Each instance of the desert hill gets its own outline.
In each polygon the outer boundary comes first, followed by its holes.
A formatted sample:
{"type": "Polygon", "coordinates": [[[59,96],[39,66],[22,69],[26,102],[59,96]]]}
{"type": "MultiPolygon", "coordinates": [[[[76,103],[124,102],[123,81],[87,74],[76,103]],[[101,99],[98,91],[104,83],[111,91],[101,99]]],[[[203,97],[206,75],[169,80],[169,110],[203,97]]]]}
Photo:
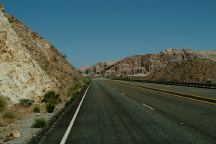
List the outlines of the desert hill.
{"type": "Polygon", "coordinates": [[[107,65],[99,63],[93,66],[86,70],[86,72],[92,75],[97,74],[104,76],[141,76],[145,77],[150,80],[164,80],[171,81],[175,80],[177,81],[194,82],[215,81],[215,72],[214,67],[215,69],[216,55],[216,50],[206,51],[196,51],[188,48],[178,49],[170,48],[164,50],[157,54],[150,54],[130,56],[123,59],[111,65],[107,65]],[[200,78],[196,78],[200,76],[204,76],[200,78]],[[184,74],[187,73],[187,75],[184,74]]]}
{"type": "Polygon", "coordinates": [[[158,81],[165,81],[191,83],[207,83],[216,84],[216,62],[207,60],[190,60],[192,61],[188,61],[176,63],[171,63],[165,67],[161,69],[150,74],[148,77],[149,80],[158,81]]]}
{"type": "Polygon", "coordinates": [[[17,103],[19,99],[23,98],[27,98],[37,100],[42,96],[48,91],[52,90],[61,95],[62,100],[69,94],[70,90],[79,79],[80,75],[73,66],[69,64],[63,55],[51,44],[46,40],[36,33],[31,30],[26,26],[18,20],[12,16],[4,12],[4,8],[0,5],[0,95],[7,97],[13,102],[17,103]]]}

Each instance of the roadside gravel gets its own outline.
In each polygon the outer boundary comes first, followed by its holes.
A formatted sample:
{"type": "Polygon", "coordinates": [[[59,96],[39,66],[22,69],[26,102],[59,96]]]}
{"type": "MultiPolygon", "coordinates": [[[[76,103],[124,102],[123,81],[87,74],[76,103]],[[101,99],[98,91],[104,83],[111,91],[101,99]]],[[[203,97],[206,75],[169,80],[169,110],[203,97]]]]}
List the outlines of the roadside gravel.
{"type": "MultiPolygon", "coordinates": [[[[55,111],[52,113],[47,113],[44,111],[40,113],[37,115],[36,113],[32,113],[26,117],[22,119],[17,121],[10,125],[6,127],[4,131],[0,134],[0,137],[4,137],[14,130],[18,130],[20,132],[21,136],[22,137],[17,138],[7,142],[4,142],[4,144],[24,144],[28,143],[31,139],[33,137],[40,133],[42,129],[38,128],[31,128],[31,127],[33,123],[35,118],[43,118],[47,120],[48,121],[52,119],[53,117],[54,116],[61,111],[64,107],[64,103],[62,104],[57,105],[55,111]]],[[[0,140],[0,144],[2,144],[3,143],[1,139],[0,140]]]]}

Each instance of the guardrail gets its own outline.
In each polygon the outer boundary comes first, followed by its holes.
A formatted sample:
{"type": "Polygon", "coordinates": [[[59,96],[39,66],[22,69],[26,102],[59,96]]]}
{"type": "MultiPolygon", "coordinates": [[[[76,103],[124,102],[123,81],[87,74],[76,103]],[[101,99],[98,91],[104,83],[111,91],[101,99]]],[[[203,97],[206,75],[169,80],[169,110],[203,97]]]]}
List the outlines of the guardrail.
{"type": "Polygon", "coordinates": [[[110,78],[112,79],[119,80],[130,81],[137,82],[150,83],[161,84],[170,85],[185,86],[192,87],[205,88],[212,89],[216,89],[216,84],[210,84],[194,83],[188,83],[172,82],[157,81],[141,80],[136,80],[125,78],[110,78]]]}

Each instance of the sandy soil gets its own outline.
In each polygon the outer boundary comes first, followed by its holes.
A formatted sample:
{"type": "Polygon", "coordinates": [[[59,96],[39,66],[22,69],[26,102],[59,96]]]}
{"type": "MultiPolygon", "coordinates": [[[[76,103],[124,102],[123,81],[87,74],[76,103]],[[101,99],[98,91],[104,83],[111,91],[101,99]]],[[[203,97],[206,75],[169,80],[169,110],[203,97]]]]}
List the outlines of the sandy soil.
{"type": "Polygon", "coordinates": [[[18,130],[20,132],[21,136],[22,137],[17,138],[7,142],[4,142],[4,144],[25,144],[29,141],[30,141],[32,137],[37,135],[41,130],[40,128],[31,128],[35,118],[43,118],[47,120],[49,120],[63,108],[64,108],[64,103],[57,105],[54,112],[52,113],[46,113],[45,109],[42,109],[38,116],[38,114],[32,112],[32,108],[24,108],[18,105],[10,109],[16,113],[17,117],[16,119],[12,120],[3,120],[1,115],[0,122],[6,124],[2,127],[0,127],[0,144],[2,144],[4,139],[5,139],[6,135],[14,130],[18,130]],[[17,110],[19,111],[16,111],[17,110]]]}

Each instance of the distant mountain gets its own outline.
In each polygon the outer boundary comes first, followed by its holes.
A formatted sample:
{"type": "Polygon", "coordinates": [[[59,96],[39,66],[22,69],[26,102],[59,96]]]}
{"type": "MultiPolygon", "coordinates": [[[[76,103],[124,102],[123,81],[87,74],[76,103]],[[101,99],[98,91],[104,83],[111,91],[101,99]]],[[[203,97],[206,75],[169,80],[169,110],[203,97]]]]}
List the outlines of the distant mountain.
{"type": "MultiPolygon", "coordinates": [[[[205,62],[206,65],[205,68],[208,69],[208,63],[209,63],[211,67],[216,61],[216,50],[208,51],[195,51],[191,49],[178,49],[170,48],[162,51],[158,54],[151,54],[139,55],[131,56],[124,58],[121,60],[110,65],[108,65],[105,63],[99,63],[95,65],[89,69],[86,70],[91,72],[89,74],[93,75],[97,74],[105,76],[144,76],[150,78],[148,79],[152,78],[152,80],[156,80],[163,79],[163,75],[158,74],[163,71],[165,75],[167,76],[171,75],[171,71],[175,71],[171,65],[182,63],[182,69],[186,61],[187,62],[191,62],[190,64],[188,63],[184,69],[187,69],[189,74],[190,70],[196,65],[193,62],[200,62],[196,64],[202,64],[200,66],[201,68],[205,62]],[[168,72],[167,70],[166,75],[164,71],[166,67],[170,67],[168,72]],[[157,77],[155,76],[158,75],[157,77]]],[[[185,79],[183,78],[179,79],[178,80],[178,81],[183,80],[185,79]]],[[[170,76],[169,80],[172,80],[171,76],[170,76]]],[[[187,81],[190,81],[188,78],[187,81]]],[[[205,71],[201,72],[205,73],[205,71]]],[[[199,67],[199,65],[198,66],[195,67],[199,67]]]]}
{"type": "Polygon", "coordinates": [[[12,16],[4,12],[4,8],[0,5],[0,94],[9,98],[11,102],[17,103],[19,99],[24,98],[34,99],[36,101],[40,99],[47,91],[52,90],[59,94],[63,100],[68,94],[76,81],[78,81],[80,77],[79,73],[69,64],[61,53],[51,44],[36,33],[32,31],[26,26],[18,20],[12,16]]]}

